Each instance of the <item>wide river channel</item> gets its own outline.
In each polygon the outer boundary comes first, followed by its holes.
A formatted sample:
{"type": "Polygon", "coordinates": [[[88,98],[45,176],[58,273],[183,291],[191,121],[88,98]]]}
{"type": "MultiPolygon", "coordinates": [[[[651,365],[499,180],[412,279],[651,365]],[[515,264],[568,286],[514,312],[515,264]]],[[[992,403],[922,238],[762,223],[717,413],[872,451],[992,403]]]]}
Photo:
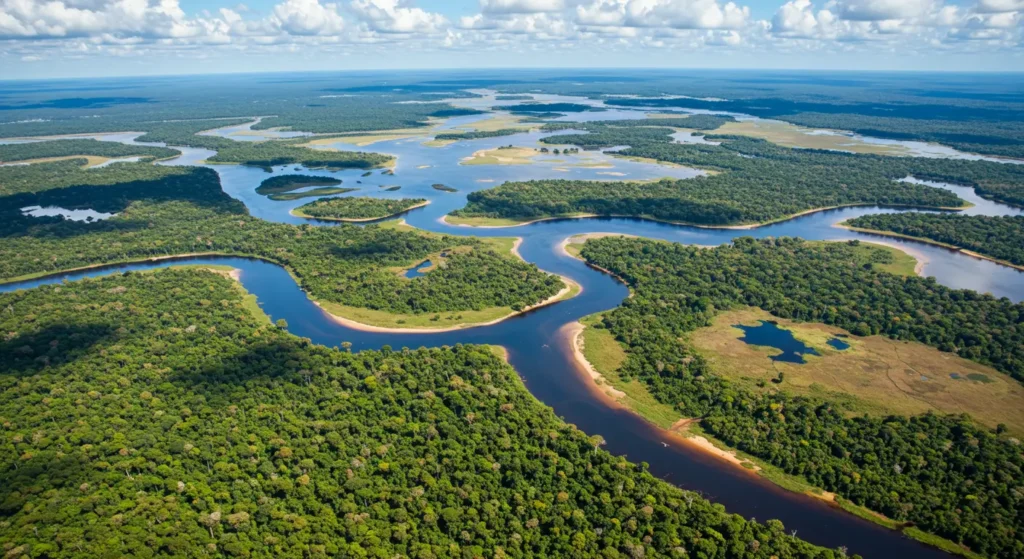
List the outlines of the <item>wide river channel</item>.
{"type": "MultiPolygon", "coordinates": [[[[143,270],[183,264],[222,263],[241,270],[241,282],[273,319],[285,318],[291,333],[331,347],[350,341],[353,350],[450,345],[465,343],[502,345],[508,350],[509,360],[533,395],[586,433],[602,435],[609,451],[648,463],[652,473],[680,487],[697,491],[735,513],[762,521],[776,517],[801,538],[831,548],[846,546],[850,552],[873,558],[946,557],[945,553],[839,510],[818,499],[786,491],[760,477],[703,452],[610,401],[581,370],[573,356],[568,330],[581,317],[617,307],[628,294],[626,286],[564,254],[559,247],[567,237],[593,232],[620,233],[689,244],[720,245],[740,236],[767,237],[792,236],[815,240],[858,239],[895,245],[925,262],[922,273],[947,286],[991,293],[1018,302],[1024,299],[1024,272],[952,251],[920,243],[853,233],[833,224],[859,215],[894,211],[873,206],[824,211],[752,230],[704,229],[634,219],[600,218],[555,220],[508,228],[471,228],[446,224],[442,217],[465,204],[467,193],[514,180],[557,178],[600,180],[629,180],[694,177],[701,173],[692,169],[623,160],[598,151],[563,157],[545,154],[524,165],[465,165],[460,162],[477,151],[507,145],[539,147],[540,132],[525,132],[519,135],[455,143],[442,147],[426,147],[424,137],[392,139],[361,148],[341,143],[324,147],[390,153],[399,159],[392,175],[351,170],[336,172],[312,171],[293,166],[276,167],[271,174],[256,168],[226,165],[212,166],[220,175],[224,191],[245,203],[253,216],[276,222],[333,225],[291,216],[289,211],[309,200],[277,202],[255,193],[255,187],[271,175],[300,173],[335,176],[358,191],[345,195],[426,198],[431,204],[401,216],[409,224],[425,230],[454,235],[521,237],[520,255],[542,269],[574,279],[584,289],[579,296],[493,325],[435,334],[372,333],[346,328],[325,315],[306,295],[283,268],[267,262],[235,257],[188,258],[105,267],[0,286],[1,292],[131,270],[143,270]],[[431,186],[438,182],[459,190],[452,193],[438,191],[431,186]],[[401,190],[386,193],[381,186],[401,185],[401,190]]],[[[968,212],[987,215],[1020,214],[1020,210],[981,199],[970,188],[933,184],[951,190],[976,205],[968,212]]],[[[162,164],[181,165],[197,164],[213,152],[180,147],[184,155],[162,164]]],[[[242,127],[215,131],[238,140],[267,138],[242,127]]],[[[451,118],[440,128],[456,128],[494,115],[451,118]]],[[[98,139],[132,143],[137,134],[102,134],[98,139]]],[[[630,111],[615,111],[609,118],[629,117],[630,111]]]]}

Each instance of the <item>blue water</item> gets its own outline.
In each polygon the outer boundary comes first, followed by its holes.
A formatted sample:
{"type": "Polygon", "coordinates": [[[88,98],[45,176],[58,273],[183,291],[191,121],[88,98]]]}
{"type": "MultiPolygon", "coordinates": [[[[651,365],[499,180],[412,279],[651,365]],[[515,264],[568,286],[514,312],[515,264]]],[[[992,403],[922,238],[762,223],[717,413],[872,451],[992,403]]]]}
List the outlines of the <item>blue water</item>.
{"type": "Polygon", "coordinates": [[[803,355],[820,355],[814,348],[795,338],[791,331],[781,328],[775,323],[761,320],[759,326],[733,325],[742,330],[745,336],[739,339],[750,345],[765,346],[779,349],[782,353],[769,357],[774,361],[801,364],[805,363],[803,355]]]}
{"type": "Polygon", "coordinates": [[[838,338],[833,338],[825,342],[830,346],[840,351],[845,350],[851,347],[850,344],[838,338]]]}
{"type": "Polygon", "coordinates": [[[411,279],[419,277],[425,275],[426,271],[432,264],[431,260],[427,260],[409,269],[404,273],[405,277],[411,279]]]}
{"type": "MultiPolygon", "coordinates": [[[[509,181],[551,178],[610,180],[696,177],[700,171],[616,159],[596,151],[565,157],[539,156],[535,164],[514,166],[460,165],[460,160],[479,150],[510,144],[539,147],[540,132],[527,132],[513,136],[460,142],[441,148],[422,146],[423,138],[396,140],[357,148],[340,144],[333,147],[387,153],[399,156],[394,177],[356,170],[332,172],[300,169],[300,173],[332,175],[349,183],[366,182],[353,196],[418,197],[432,202],[401,217],[420,229],[453,235],[522,238],[518,253],[542,269],[572,278],[584,288],[579,296],[490,326],[433,334],[363,332],[342,326],[314,304],[281,266],[263,261],[231,257],[188,258],[99,268],[0,286],[0,292],[92,277],[183,264],[223,263],[241,270],[241,282],[273,320],[285,318],[290,332],[319,344],[336,347],[347,340],[355,350],[481,343],[502,345],[532,394],[569,422],[588,433],[603,435],[609,451],[648,463],[652,473],[681,487],[701,491],[706,497],[745,517],[778,518],[809,541],[832,547],[847,546],[851,552],[870,557],[945,557],[943,553],[832,508],[819,500],[792,493],[681,444],[629,411],[608,404],[575,362],[566,328],[585,316],[617,307],[628,295],[628,289],[609,276],[565,255],[559,248],[563,239],[590,232],[620,233],[697,245],[720,245],[738,237],[800,236],[807,239],[883,241],[925,259],[924,274],[947,286],[991,293],[1018,301],[1024,300],[1024,273],[957,252],[910,241],[882,238],[835,228],[832,224],[861,215],[896,211],[874,207],[847,208],[817,213],[753,230],[702,229],[636,219],[608,218],[552,220],[519,227],[486,229],[451,226],[440,219],[465,204],[467,194],[509,181]],[[399,182],[404,186],[401,194],[382,192],[379,186],[399,182]],[[435,191],[431,185],[440,182],[459,188],[454,194],[435,191]]],[[[254,192],[268,174],[259,169],[241,166],[210,166],[219,173],[225,192],[245,203],[253,216],[276,222],[333,226],[337,223],[298,218],[288,213],[304,201],[273,201],[254,192]]],[[[209,150],[181,148],[183,156],[161,164],[193,165],[215,154],[209,150]]],[[[807,347],[790,346],[776,333],[765,339],[789,358],[809,354],[807,347]]],[[[983,211],[1000,216],[1014,211],[1000,204],[985,204],[983,211]]],[[[448,120],[445,129],[484,118],[479,115],[448,120]]],[[[132,142],[134,134],[109,134],[97,139],[132,142]]],[[[974,191],[966,187],[935,185],[965,195],[974,191]]],[[[295,165],[276,167],[272,174],[295,173],[295,165]]],[[[589,113],[586,118],[626,116],[625,114],[589,113]]],[[[409,270],[415,278],[423,264],[409,270]]]]}

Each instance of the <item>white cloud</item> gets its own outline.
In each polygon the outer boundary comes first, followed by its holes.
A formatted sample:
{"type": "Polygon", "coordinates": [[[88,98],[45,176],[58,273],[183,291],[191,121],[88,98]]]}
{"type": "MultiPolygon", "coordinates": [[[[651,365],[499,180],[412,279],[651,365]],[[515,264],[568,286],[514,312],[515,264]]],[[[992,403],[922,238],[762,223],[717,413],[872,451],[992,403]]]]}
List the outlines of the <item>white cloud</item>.
{"type": "Polygon", "coordinates": [[[407,6],[399,0],[354,0],[351,4],[351,8],[356,15],[370,26],[373,30],[388,33],[435,33],[448,24],[447,20],[439,14],[427,12],[420,8],[407,6]]]}
{"type": "Polygon", "coordinates": [[[551,12],[557,12],[563,10],[565,5],[563,0],[481,0],[481,9],[483,13],[490,14],[521,14],[551,12]]]}
{"type": "Polygon", "coordinates": [[[942,4],[937,0],[839,0],[836,4],[836,11],[840,18],[853,21],[869,21],[902,20],[923,17],[935,12],[942,4]]]}
{"type": "Polygon", "coordinates": [[[732,2],[723,4],[717,0],[591,0],[578,4],[575,11],[576,21],[582,25],[597,26],[618,26],[687,29],[737,29],[747,24],[750,14],[748,7],[742,7],[732,2]]]}
{"type": "Polygon", "coordinates": [[[334,4],[321,5],[319,0],[288,0],[274,7],[270,20],[271,25],[291,35],[307,36],[340,33],[344,26],[344,19],[338,12],[338,6],[334,4]]]}
{"type": "Polygon", "coordinates": [[[974,10],[979,13],[994,13],[1018,11],[1024,11],[1024,0],[979,0],[974,10]]]}

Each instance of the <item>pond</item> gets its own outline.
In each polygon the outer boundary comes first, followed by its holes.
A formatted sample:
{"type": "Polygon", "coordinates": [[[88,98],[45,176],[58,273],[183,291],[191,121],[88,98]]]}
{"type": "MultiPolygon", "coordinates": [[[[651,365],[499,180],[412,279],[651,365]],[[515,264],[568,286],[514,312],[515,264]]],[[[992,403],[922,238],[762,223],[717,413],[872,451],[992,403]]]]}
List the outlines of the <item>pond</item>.
{"type": "Polygon", "coordinates": [[[404,275],[407,278],[411,279],[423,276],[433,264],[431,260],[427,260],[416,265],[406,271],[404,275]]]}
{"type": "Polygon", "coordinates": [[[847,349],[851,347],[849,343],[839,338],[833,338],[825,342],[830,346],[835,349],[842,351],[847,349]]]}
{"type": "Polygon", "coordinates": [[[745,335],[739,340],[751,345],[774,347],[783,353],[769,357],[774,361],[801,364],[805,363],[804,355],[820,355],[814,348],[795,338],[791,331],[779,327],[777,323],[761,320],[759,326],[733,325],[743,331],[745,335]]]}

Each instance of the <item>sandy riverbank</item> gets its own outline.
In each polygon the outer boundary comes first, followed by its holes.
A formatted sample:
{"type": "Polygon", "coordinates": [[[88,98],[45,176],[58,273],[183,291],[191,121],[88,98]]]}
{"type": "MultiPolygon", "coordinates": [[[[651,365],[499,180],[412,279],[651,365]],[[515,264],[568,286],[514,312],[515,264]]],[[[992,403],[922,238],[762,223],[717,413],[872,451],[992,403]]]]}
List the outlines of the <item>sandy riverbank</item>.
{"type": "Polygon", "coordinates": [[[409,328],[383,327],[365,324],[330,313],[318,301],[313,301],[331,320],[341,325],[352,329],[366,332],[387,333],[441,333],[494,325],[519,315],[559,302],[575,288],[582,292],[582,287],[568,277],[559,276],[563,282],[564,286],[559,292],[545,300],[493,320],[481,323],[467,323],[450,327],[436,328],[409,328]]]}

